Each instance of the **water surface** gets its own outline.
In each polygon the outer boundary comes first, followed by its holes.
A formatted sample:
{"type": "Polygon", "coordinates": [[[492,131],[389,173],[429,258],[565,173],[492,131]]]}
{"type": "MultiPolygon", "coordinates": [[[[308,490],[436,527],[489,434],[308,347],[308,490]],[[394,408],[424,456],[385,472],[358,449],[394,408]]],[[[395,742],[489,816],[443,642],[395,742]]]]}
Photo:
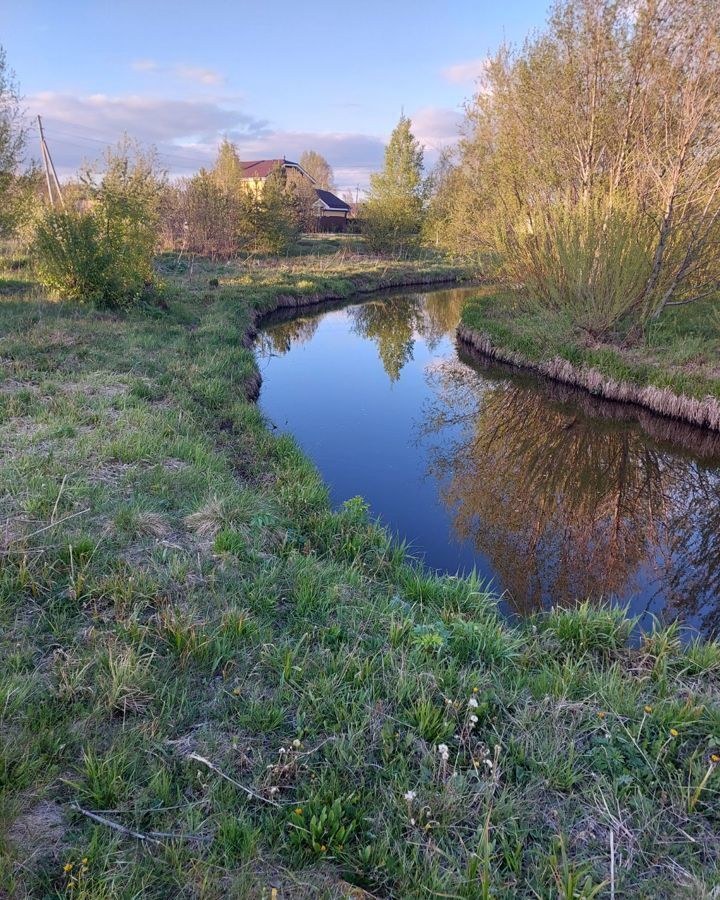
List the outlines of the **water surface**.
{"type": "Polygon", "coordinates": [[[434,569],[451,573],[476,571],[502,595],[506,609],[519,614],[588,597],[626,604],[648,627],[652,615],[681,621],[712,636],[720,629],[720,436],[597,398],[487,361],[457,348],[454,334],[464,300],[475,288],[381,294],[357,304],[274,317],[265,323],[258,348],[263,379],[260,403],[265,414],[282,430],[291,432],[320,469],[335,505],[360,494],[379,518],[434,569]]]}

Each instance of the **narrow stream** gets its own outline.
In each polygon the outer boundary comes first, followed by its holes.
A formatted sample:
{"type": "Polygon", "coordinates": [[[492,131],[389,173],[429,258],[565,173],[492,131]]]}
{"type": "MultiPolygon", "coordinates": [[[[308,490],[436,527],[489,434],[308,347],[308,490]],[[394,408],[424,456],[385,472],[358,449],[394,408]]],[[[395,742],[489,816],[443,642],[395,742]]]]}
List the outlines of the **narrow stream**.
{"type": "Polygon", "coordinates": [[[291,432],[321,471],[336,505],[357,495],[432,568],[453,574],[474,570],[501,595],[506,611],[521,615],[554,603],[565,605],[581,598],[608,599],[626,606],[649,628],[651,616],[679,620],[711,637],[720,633],[720,436],[613,403],[477,358],[456,346],[455,332],[464,300],[479,288],[392,291],[355,304],[275,316],[264,323],[258,349],[263,380],[260,402],[265,415],[281,430],[291,432]]]}

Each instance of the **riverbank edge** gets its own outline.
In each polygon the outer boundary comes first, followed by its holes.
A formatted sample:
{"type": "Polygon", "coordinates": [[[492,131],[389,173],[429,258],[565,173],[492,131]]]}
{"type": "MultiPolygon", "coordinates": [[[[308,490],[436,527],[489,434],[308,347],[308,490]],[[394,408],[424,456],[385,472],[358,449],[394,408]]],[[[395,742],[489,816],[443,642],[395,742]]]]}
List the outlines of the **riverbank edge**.
{"type": "Polygon", "coordinates": [[[593,395],[612,401],[641,407],[667,418],[685,422],[709,430],[720,432],[720,402],[709,396],[700,399],[678,394],[668,388],[662,388],[651,385],[639,386],[605,376],[595,368],[579,367],[558,356],[545,360],[532,360],[520,353],[496,344],[487,333],[461,322],[456,331],[458,341],[485,356],[513,366],[539,374],[551,380],[582,389],[593,395]]]}

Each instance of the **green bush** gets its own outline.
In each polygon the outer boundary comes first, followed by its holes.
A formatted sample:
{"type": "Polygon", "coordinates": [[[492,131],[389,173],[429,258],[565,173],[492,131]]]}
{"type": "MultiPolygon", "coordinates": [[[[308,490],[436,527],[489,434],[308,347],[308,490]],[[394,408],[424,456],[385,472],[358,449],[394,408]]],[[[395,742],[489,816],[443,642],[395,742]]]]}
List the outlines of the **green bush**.
{"type": "Polygon", "coordinates": [[[363,208],[363,222],[362,231],[371,250],[378,253],[391,252],[400,255],[406,255],[419,243],[420,215],[419,203],[403,198],[389,198],[380,200],[369,200],[363,208]]]}
{"type": "Polygon", "coordinates": [[[37,225],[35,239],[35,249],[38,262],[38,273],[41,283],[62,298],[82,302],[90,302],[105,306],[116,305],[130,293],[128,284],[123,284],[122,275],[110,248],[104,239],[94,214],[52,210],[37,225]]]}
{"type": "Polygon", "coordinates": [[[81,176],[81,194],[76,208],[47,211],[37,223],[35,233],[35,251],[40,281],[61,298],[105,306],[127,305],[138,300],[144,287],[153,280],[152,262],[158,239],[158,200],[162,182],[156,171],[155,158],[125,139],[115,150],[108,150],[102,165],[102,176],[98,178],[98,168],[88,170],[81,176]]]}

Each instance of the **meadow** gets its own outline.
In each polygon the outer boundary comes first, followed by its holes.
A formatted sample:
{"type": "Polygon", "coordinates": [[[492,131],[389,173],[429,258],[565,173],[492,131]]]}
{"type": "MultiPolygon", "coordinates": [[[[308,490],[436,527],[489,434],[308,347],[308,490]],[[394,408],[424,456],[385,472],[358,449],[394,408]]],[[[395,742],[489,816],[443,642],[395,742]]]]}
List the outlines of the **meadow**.
{"type": "Polygon", "coordinates": [[[496,599],[477,580],[430,574],[376,522],[360,497],[333,511],[320,476],[290,437],[271,433],[254,401],[261,383],[251,343],[257,317],[277,306],[462,275],[462,271],[436,259],[390,262],[332,246],[307,248],[304,256],[224,264],[166,257],[157,263],[164,285],[131,310],[111,312],[45,300],[23,259],[5,257],[0,274],[0,413],[2,538],[0,580],[0,886],[11,897],[153,898],[190,897],[712,897],[720,887],[718,856],[720,765],[720,645],[681,640],[677,626],[661,627],[629,644],[632,624],[621,610],[587,604],[512,623],[500,619],[496,599]]]}

